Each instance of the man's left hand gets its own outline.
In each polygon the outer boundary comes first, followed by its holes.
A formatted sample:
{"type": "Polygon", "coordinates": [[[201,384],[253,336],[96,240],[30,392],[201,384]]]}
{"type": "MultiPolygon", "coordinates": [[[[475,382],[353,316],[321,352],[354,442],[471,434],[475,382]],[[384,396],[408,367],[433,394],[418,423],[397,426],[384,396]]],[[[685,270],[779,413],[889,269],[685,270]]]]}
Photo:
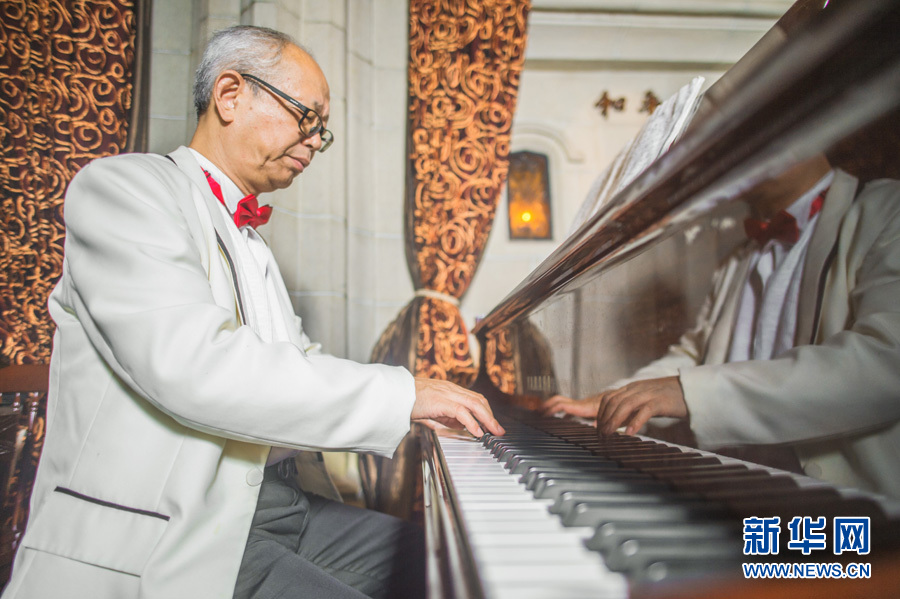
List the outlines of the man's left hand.
{"type": "Polygon", "coordinates": [[[651,417],[662,416],[681,418],[687,417],[687,408],[679,380],[677,376],[662,378],[636,381],[622,387],[604,392],[598,395],[599,405],[597,416],[597,426],[601,434],[609,435],[624,425],[626,434],[635,434],[651,417]]]}

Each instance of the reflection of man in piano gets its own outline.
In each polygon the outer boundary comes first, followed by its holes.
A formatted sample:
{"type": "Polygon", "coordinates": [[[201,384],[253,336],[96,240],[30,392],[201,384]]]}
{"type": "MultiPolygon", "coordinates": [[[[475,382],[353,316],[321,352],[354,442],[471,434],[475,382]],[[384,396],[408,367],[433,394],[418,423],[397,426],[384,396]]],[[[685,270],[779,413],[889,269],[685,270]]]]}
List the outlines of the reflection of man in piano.
{"type": "Polygon", "coordinates": [[[483,397],[446,382],[413,378],[406,370],[375,364],[363,365],[320,354],[301,329],[271,252],[253,228],[263,214],[247,196],[287,187],[328,144],[329,89],[323,73],[308,54],[279,32],[249,27],[221,31],[212,38],[197,74],[195,93],[199,122],[191,144],[164,156],[131,154],[96,161],[81,171],[69,187],[65,203],[67,232],[64,273],[50,300],[50,311],[58,326],[52,357],[47,436],[32,499],[33,508],[4,597],[346,597],[415,595],[425,584],[420,531],[408,523],[324,498],[334,491],[317,455],[301,450],[360,450],[390,456],[414,420],[430,425],[461,423],[477,436],[484,429],[503,434],[483,397]]]}
{"type": "Polygon", "coordinates": [[[606,435],[624,426],[629,435],[641,430],[652,416],[686,419],[697,443],[704,448],[740,445],[790,444],[807,474],[842,485],[864,488],[900,498],[900,183],[890,180],[873,181],[860,189],[856,179],[840,170],[833,170],[821,155],[800,164],[748,193],[753,218],[745,224],[750,240],[729,257],[715,274],[713,287],[693,329],[670,348],[667,354],[601,393],[581,401],[557,396],[546,402],[545,411],[597,418],[598,429],[606,435]]]}

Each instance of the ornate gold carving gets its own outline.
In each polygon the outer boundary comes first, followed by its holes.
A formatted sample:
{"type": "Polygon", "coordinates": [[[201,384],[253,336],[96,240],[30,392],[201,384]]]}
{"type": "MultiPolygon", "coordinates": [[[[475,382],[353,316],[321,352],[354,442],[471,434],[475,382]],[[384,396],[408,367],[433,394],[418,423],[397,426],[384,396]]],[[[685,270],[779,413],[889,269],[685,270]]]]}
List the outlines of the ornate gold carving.
{"type": "Polygon", "coordinates": [[[511,395],[517,392],[516,386],[514,354],[510,336],[510,331],[508,327],[503,327],[487,336],[486,343],[484,361],[487,373],[494,385],[505,394],[511,395]]]}

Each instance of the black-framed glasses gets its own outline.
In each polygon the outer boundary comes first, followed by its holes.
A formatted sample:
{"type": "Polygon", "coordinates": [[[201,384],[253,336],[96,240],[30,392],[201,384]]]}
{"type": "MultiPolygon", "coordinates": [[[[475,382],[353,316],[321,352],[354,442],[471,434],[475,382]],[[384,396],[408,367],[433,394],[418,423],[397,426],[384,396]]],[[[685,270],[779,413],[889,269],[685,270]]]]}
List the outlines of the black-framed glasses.
{"type": "Polygon", "coordinates": [[[323,118],[314,110],[307,107],[284,92],[273,86],[267,82],[253,75],[244,73],[239,73],[242,77],[262,86],[279,97],[283,99],[300,112],[302,116],[298,121],[299,129],[304,138],[309,138],[319,134],[321,141],[321,146],[318,150],[319,153],[326,151],[334,141],[334,137],[331,131],[325,128],[323,118]]]}

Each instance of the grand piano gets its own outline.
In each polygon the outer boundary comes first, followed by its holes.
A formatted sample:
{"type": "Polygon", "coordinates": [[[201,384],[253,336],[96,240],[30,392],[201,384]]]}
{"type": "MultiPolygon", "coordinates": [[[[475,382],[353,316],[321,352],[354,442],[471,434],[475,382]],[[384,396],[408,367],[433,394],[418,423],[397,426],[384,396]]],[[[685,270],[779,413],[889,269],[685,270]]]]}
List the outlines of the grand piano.
{"type": "Polygon", "coordinates": [[[800,0],[739,63],[706,93],[689,129],[673,147],[575,232],[474,328],[484,356],[475,387],[486,395],[508,434],[480,439],[454,432],[422,431],[425,519],[428,548],[429,596],[487,598],[896,596],[900,585],[900,502],[852,489],[838,488],[792,470],[750,461],[740,452],[713,453],[641,435],[601,437],[587,422],[539,416],[533,409],[556,392],[579,396],[595,391],[604,358],[599,344],[624,343],[622,339],[597,338],[592,326],[595,295],[624,269],[652,258],[652,249],[677,244],[687,230],[730,215],[741,192],[812,155],[828,150],[832,162],[853,158],[866,176],[895,176],[900,102],[900,4],[894,0],[800,0]],[[744,519],[776,517],[785,525],[795,516],[826,516],[828,552],[788,551],[786,533],[777,541],[781,552],[746,556],[744,519]],[[759,580],[745,578],[742,562],[780,564],[840,564],[840,573],[863,563],[861,579],[759,580]],[[872,527],[870,552],[833,555],[833,517],[867,517],[872,527]],[[895,145],[890,152],[873,152],[872,134],[895,145]]]}

